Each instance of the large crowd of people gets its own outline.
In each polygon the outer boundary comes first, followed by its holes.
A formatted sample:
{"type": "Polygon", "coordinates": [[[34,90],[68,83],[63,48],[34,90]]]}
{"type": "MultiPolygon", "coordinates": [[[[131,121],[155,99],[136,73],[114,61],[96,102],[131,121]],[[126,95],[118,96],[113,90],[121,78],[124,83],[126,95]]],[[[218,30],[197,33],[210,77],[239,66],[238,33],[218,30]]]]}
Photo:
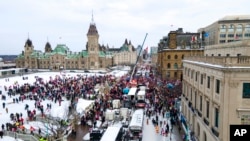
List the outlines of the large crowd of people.
{"type": "MultiPolygon", "coordinates": [[[[119,99],[122,101],[126,99],[123,89],[127,88],[129,89],[135,85],[130,83],[130,79],[139,84],[147,86],[146,95],[147,102],[145,112],[148,118],[152,121],[155,126],[160,127],[162,135],[167,135],[176,126],[181,131],[181,126],[178,118],[179,110],[175,105],[182,92],[181,88],[182,88],[180,80],[163,80],[154,73],[154,69],[148,66],[142,68],[138,68],[146,71],[145,75],[135,75],[131,77],[130,73],[115,79],[114,75],[97,75],[89,76],[80,74],[74,77],[68,77],[64,74],[58,75],[54,77],[50,77],[50,81],[46,82],[41,78],[37,76],[35,83],[26,83],[20,86],[17,81],[14,85],[4,87],[8,97],[13,97],[18,95],[18,98],[13,98],[13,103],[22,102],[27,99],[34,101],[35,109],[30,109],[28,104],[24,107],[27,112],[28,118],[27,120],[34,120],[37,115],[37,110],[40,110],[41,116],[45,116],[43,111],[48,108],[52,109],[50,104],[42,105],[41,102],[46,99],[58,104],[59,107],[64,97],[71,102],[69,109],[71,111],[76,109],[77,102],[79,98],[90,99],[95,100],[93,107],[86,112],[86,114],[79,118],[82,126],[87,125],[89,120],[95,127],[97,119],[104,123],[105,121],[105,116],[104,112],[108,109],[112,108],[112,99],[119,99]],[[96,85],[104,86],[103,90],[95,91],[96,85]],[[170,117],[166,119],[166,113],[170,112],[170,117]]],[[[17,131],[18,128],[23,129],[24,119],[22,115],[26,113],[12,113],[8,111],[8,107],[4,101],[7,96],[2,95],[3,102],[2,104],[2,108],[6,109],[6,113],[11,115],[10,116],[12,123],[8,123],[2,125],[2,130],[17,131]]],[[[131,107],[136,108],[132,100],[131,107]]],[[[72,132],[76,132],[76,129],[72,128],[72,132]]],[[[28,77],[24,78],[28,80],[28,77]]]]}

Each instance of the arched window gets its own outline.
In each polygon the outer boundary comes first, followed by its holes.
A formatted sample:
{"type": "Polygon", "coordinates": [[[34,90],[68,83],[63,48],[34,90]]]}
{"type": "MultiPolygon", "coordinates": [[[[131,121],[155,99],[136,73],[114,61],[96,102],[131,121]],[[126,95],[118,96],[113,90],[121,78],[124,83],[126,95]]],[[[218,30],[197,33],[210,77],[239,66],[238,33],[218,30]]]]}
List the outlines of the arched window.
{"type": "Polygon", "coordinates": [[[220,28],[220,32],[222,33],[226,32],[226,26],[225,25],[221,25],[220,28]]]}
{"type": "Polygon", "coordinates": [[[228,32],[234,32],[235,27],[232,23],[228,28],[228,32]]]}
{"type": "Polygon", "coordinates": [[[178,55],[175,55],[175,59],[178,59],[178,55]]]}
{"type": "Polygon", "coordinates": [[[175,70],[176,69],[178,69],[178,64],[176,62],[174,65],[175,70]]]}
{"type": "Polygon", "coordinates": [[[167,65],[168,70],[169,69],[171,68],[171,64],[169,62],[167,65]]]}
{"type": "Polygon", "coordinates": [[[184,59],[184,53],[182,56],[182,59],[184,59]]]}
{"type": "Polygon", "coordinates": [[[242,33],[243,29],[243,27],[240,23],[238,26],[237,24],[236,31],[236,32],[241,33],[242,33]]]}
{"type": "Polygon", "coordinates": [[[245,33],[250,33],[250,24],[249,24],[245,26],[245,33]]]}
{"type": "Polygon", "coordinates": [[[171,55],[167,55],[169,56],[166,58],[171,59],[171,55]]]}

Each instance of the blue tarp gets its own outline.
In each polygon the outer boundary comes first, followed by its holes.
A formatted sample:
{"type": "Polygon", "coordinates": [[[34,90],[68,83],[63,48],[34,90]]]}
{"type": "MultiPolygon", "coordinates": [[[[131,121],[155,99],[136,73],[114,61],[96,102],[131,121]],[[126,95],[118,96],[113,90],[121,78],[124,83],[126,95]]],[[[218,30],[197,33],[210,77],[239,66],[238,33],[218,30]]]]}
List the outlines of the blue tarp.
{"type": "Polygon", "coordinates": [[[174,85],[170,83],[168,83],[167,86],[167,88],[171,89],[174,88],[174,85]]]}
{"type": "Polygon", "coordinates": [[[126,87],[126,88],[123,89],[123,94],[128,94],[129,90],[130,89],[126,87]]]}

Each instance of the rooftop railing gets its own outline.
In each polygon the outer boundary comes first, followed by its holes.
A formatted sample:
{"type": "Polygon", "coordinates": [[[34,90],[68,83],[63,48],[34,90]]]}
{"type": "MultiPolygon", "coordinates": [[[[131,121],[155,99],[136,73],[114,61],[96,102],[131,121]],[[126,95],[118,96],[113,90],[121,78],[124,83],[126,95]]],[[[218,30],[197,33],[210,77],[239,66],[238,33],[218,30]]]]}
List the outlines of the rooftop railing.
{"type": "Polygon", "coordinates": [[[229,56],[231,57],[223,56],[187,56],[189,57],[185,57],[184,60],[193,61],[197,62],[210,64],[215,65],[219,65],[225,67],[250,67],[250,56],[234,56],[236,57],[229,56]]]}

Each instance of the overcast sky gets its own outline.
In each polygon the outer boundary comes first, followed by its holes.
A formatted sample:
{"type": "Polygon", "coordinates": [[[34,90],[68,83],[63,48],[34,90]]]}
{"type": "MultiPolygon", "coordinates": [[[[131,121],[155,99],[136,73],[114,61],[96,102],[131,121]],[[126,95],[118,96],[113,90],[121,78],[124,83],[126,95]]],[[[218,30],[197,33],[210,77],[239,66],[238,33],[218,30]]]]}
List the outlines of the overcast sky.
{"type": "Polygon", "coordinates": [[[32,40],[35,49],[44,51],[45,44],[48,40],[54,49],[59,42],[65,44],[74,52],[84,50],[86,45],[87,39],[86,35],[91,21],[93,11],[94,19],[100,36],[99,43],[116,48],[120,47],[124,42],[126,38],[131,41],[134,46],[142,45],[146,33],[148,33],[144,46],[144,48],[153,46],[157,46],[160,39],[168,34],[170,30],[175,30],[181,27],[186,32],[197,32],[198,29],[206,26],[228,15],[246,15],[250,14],[249,4],[249,0],[239,0],[235,1],[221,0],[1,0],[0,3],[0,54],[12,55],[20,54],[24,48],[24,44],[28,37],[32,40]]]}

